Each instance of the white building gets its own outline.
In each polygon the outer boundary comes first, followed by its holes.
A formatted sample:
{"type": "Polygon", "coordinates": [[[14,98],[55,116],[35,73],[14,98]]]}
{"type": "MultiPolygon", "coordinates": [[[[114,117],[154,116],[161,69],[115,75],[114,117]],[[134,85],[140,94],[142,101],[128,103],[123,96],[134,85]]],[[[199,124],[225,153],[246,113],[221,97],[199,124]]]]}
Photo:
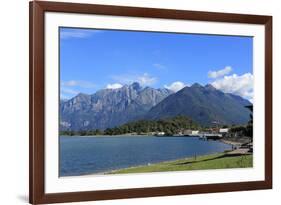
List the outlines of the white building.
{"type": "Polygon", "coordinates": [[[221,128],[220,130],[219,128],[219,133],[222,134],[223,137],[226,137],[229,131],[229,129],[227,128],[221,128]]]}
{"type": "Polygon", "coordinates": [[[229,129],[227,128],[220,128],[219,131],[219,133],[228,133],[229,131],[229,129]]]}
{"type": "Polygon", "coordinates": [[[165,132],[157,132],[156,134],[157,136],[161,136],[165,135],[165,132]]]}
{"type": "Polygon", "coordinates": [[[191,134],[192,135],[198,135],[199,134],[199,130],[193,130],[191,134]]]}

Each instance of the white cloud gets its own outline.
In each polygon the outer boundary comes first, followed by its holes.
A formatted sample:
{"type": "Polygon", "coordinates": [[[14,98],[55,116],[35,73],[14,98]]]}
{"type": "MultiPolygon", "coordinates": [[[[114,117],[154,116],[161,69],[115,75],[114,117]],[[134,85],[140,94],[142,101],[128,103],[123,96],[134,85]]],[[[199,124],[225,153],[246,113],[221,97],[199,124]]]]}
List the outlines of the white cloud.
{"type": "Polygon", "coordinates": [[[178,81],[177,81],[175,82],[174,82],[169,85],[164,85],[165,88],[173,91],[176,92],[187,86],[187,85],[182,82],[178,81]]]}
{"type": "Polygon", "coordinates": [[[150,76],[148,73],[144,73],[140,75],[132,74],[126,74],[111,76],[112,79],[116,81],[120,84],[130,84],[134,82],[138,82],[141,86],[149,86],[155,84],[158,78],[150,76]]]}
{"type": "Polygon", "coordinates": [[[211,83],[214,87],[226,93],[232,93],[238,95],[251,101],[253,97],[253,84],[254,78],[252,74],[250,73],[245,73],[245,74],[238,76],[240,75],[235,74],[228,76],[224,76],[224,78],[215,80],[215,81],[211,83]]]}
{"type": "Polygon", "coordinates": [[[209,71],[208,73],[208,77],[211,78],[218,78],[224,76],[228,74],[232,71],[232,68],[229,66],[224,67],[226,68],[216,71],[209,71]]]}
{"type": "Polygon", "coordinates": [[[61,92],[60,94],[61,98],[65,98],[67,99],[80,93],[81,88],[92,88],[96,87],[95,84],[92,83],[87,81],[83,81],[72,80],[68,81],[62,81],[61,84],[61,92]]]}
{"type": "Polygon", "coordinates": [[[105,87],[108,89],[117,89],[122,87],[122,84],[116,83],[112,84],[109,84],[105,87]]]}
{"type": "Polygon", "coordinates": [[[94,34],[102,32],[103,31],[97,30],[93,30],[77,29],[65,29],[62,31],[60,31],[60,38],[62,39],[79,38],[87,38],[93,35],[94,34]]]}
{"type": "Polygon", "coordinates": [[[61,90],[62,93],[67,94],[75,95],[79,93],[79,92],[73,89],[62,87],[61,90]]]}
{"type": "Polygon", "coordinates": [[[69,80],[71,81],[65,81],[61,83],[63,87],[64,86],[71,86],[69,87],[73,86],[77,86],[77,81],[73,80],[69,80]]]}
{"type": "Polygon", "coordinates": [[[60,93],[60,98],[61,100],[65,100],[69,99],[69,96],[64,94],[60,93]]]}
{"type": "Polygon", "coordinates": [[[154,63],[153,66],[158,69],[161,70],[165,69],[167,67],[162,64],[158,63],[154,63]]]}
{"type": "Polygon", "coordinates": [[[155,83],[157,79],[155,77],[151,77],[149,74],[145,73],[142,75],[137,77],[137,82],[141,83],[139,84],[143,86],[148,86],[153,84],[155,83]]]}
{"type": "Polygon", "coordinates": [[[64,81],[60,84],[63,86],[68,87],[74,87],[76,86],[84,88],[91,88],[96,87],[95,84],[94,84],[91,82],[85,81],[81,81],[71,80],[69,81],[64,81]]]}

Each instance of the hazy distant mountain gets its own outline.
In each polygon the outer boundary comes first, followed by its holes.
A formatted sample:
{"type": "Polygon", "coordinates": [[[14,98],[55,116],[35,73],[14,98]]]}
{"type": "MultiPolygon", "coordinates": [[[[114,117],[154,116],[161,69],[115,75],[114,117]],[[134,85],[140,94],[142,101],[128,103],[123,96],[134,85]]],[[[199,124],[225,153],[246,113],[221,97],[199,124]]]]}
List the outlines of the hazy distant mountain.
{"type": "Polygon", "coordinates": [[[232,94],[223,93],[222,91],[218,90],[211,85],[202,86],[196,83],[190,87],[186,87],[176,93],[172,94],[151,109],[144,118],[147,119],[159,119],[181,115],[187,116],[199,123],[203,125],[211,125],[215,121],[221,124],[242,124],[247,123],[250,117],[250,111],[244,106],[252,104],[247,100],[242,98],[242,97],[232,94]]]}
{"type": "Polygon", "coordinates": [[[129,121],[138,119],[146,114],[150,109],[172,93],[172,91],[165,89],[156,89],[148,87],[142,88],[137,82],[130,85],[124,85],[123,87],[116,89],[104,89],[99,91],[92,95],[82,94],[82,93],[67,101],[61,101],[60,106],[60,130],[77,130],[100,129],[108,128],[120,125],[129,122],[129,121]]]}

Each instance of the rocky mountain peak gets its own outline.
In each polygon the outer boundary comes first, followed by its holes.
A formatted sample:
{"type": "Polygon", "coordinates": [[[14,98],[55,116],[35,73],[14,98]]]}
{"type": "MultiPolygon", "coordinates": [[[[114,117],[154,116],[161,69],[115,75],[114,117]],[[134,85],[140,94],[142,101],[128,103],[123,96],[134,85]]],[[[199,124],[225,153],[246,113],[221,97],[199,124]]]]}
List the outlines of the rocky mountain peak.
{"type": "Polygon", "coordinates": [[[193,83],[195,84],[192,84],[191,88],[202,88],[203,86],[202,85],[198,83],[193,83]]]}
{"type": "Polygon", "coordinates": [[[60,107],[61,121],[71,124],[70,128],[61,126],[61,130],[66,129],[76,130],[99,129],[104,129],[120,125],[129,122],[129,121],[138,119],[145,114],[154,106],[172,93],[167,90],[157,89],[149,87],[142,88],[140,84],[135,82],[130,85],[124,85],[123,87],[116,89],[103,89],[98,91],[92,95],[80,94],[74,97],[72,101],[61,102],[60,107]],[[89,122],[85,126],[85,121],[89,122]]]}
{"type": "Polygon", "coordinates": [[[206,84],[205,87],[205,88],[209,90],[213,90],[213,91],[217,89],[212,85],[210,84],[206,84]]]}
{"type": "Polygon", "coordinates": [[[242,97],[231,94],[221,92],[221,91],[216,89],[211,85],[202,86],[197,83],[190,87],[186,87],[176,93],[170,95],[155,106],[150,110],[146,116],[147,119],[162,119],[179,115],[183,115],[189,117],[198,123],[204,125],[211,125],[213,121],[218,121],[222,124],[232,125],[233,124],[243,124],[247,123],[249,119],[250,113],[244,106],[251,103],[247,100],[242,98],[242,97]]]}
{"type": "Polygon", "coordinates": [[[137,82],[135,82],[131,84],[130,87],[137,91],[140,91],[142,89],[141,85],[137,82]]]}

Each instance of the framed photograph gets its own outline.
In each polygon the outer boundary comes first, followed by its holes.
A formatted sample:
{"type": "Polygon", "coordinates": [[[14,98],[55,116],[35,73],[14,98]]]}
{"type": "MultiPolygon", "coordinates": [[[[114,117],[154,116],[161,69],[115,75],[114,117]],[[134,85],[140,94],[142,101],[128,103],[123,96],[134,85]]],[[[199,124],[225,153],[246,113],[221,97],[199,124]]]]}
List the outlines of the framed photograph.
{"type": "Polygon", "coordinates": [[[143,197],[264,189],[270,189],[272,185],[272,16],[267,16],[161,9],[34,1],[30,5],[30,203],[34,204],[143,197]]]}

